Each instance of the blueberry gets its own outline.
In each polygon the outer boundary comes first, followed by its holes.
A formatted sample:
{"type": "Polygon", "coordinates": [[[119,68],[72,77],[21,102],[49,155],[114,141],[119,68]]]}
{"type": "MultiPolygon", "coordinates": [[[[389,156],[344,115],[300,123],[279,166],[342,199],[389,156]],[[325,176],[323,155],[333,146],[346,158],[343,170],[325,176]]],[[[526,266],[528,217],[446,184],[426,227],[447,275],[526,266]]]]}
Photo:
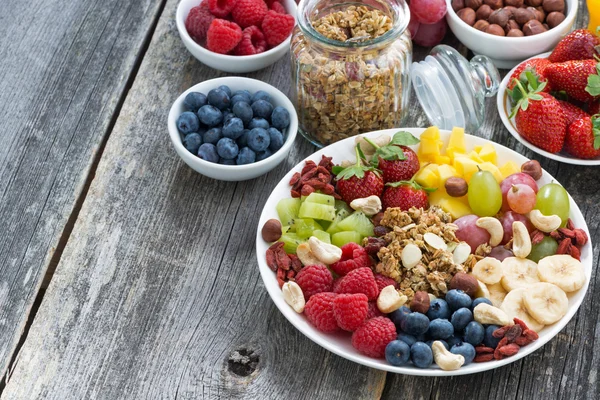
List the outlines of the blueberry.
{"type": "Polygon", "coordinates": [[[212,105],[220,110],[224,110],[230,107],[231,103],[230,97],[226,92],[222,90],[217,88],[218,89],[213,89],[209,91],[207,96],[208,104],[212,105]]]}
{"type": "Polygon", "coordinates": [[[195,155],[197,152],[199,148],[202,143],[202,137],[197,133],[190,133],[184,138],[183,143],[185,148],[190,152],[195,155]]]}
{"type": "Polygon", "coordinates": [[[474,300],[472,304],[471,309],[472,310],[479,304],[483,303],[488,304],[493,306],[493,303],[488,299],[484,297],[479,297],[474,300]]]}
{"type": "Polygon", "coordinates": [[[272,154],[272,152],[268,149],[265,150],[265,151],[257,153],[256,157],[256,161],[261,161],[271,156],[272,154]]]}
{"type": "Polygon", "coordinates": [[[270,125],[269,125],[268,121],[263,118],[253,118],[248,125],[248,128],[251,129],[258,128],[269,129],[270,125]]]}
{"type": "Polygon", "coordinates": [[[431,321],[438,318],[443,319],[449,319],[451,315],[451,311],[446,301],[442,299],[436,298],[430,302],[430,307],[427,313],[427,315],[431,321]]]}
{"type": "Polygon", "coordinates": [[[473,315],[469,308],[464,307],[457,310],[452,314],[451,318],[451,322],[456,332],[462,331],[473,319],[473,315]]]}
{"type": "Polygon", "coordinates": [[[238,146],[235,141],[229,138],[221,138],[217,144],[217,151],[220,157],[226,159],[234,159],[238,154],[239,150],[238,146]]]}
{"type": "Polygon", "coordinates": [[[445,297],[446,302],[452,311],[458,310],[460,308],[470,308],[472,301],[469,295],[463,291],[458,289],[453,289],[448,291],[445,297]]]}
{"type": "Polygon", "coordinates": [[[251,94],[247,91],[236,91],[231,98],[231,101],[232,105],[240,101],[247,102],[245,103],[251,104],[252,100],[252,98],[251,94]]]}
{"type": "Polygon", "coordinates": [[[492,335],[495,330],[501,327],[497,325],[488,325],[485,329],[485,333],[483,341],[484,345],[488,347],[495,348],[497,346],[501,339],[500,338],[496,338],[492,335]]]}
{"type": "Polygon", "coordinates": [[[233,118],[235,118],[236,117],[234,113],[233,112],[229,112],[225,111],[224,113],[223,111],[223,125],[224,125],[233,118]]]}
{"type": "Polygon", "coordinates": [[[240,151],[236,159],[236,163],[237,165],[250,164],[255,162],[256,156],[255,152],[251,150],[251,149],[247,147],[243,147],[240,151]]]}
{"type": "Polygon", "coordinates": [[[216,145],[219,140],[222,136],[222,129],[218,127],[215,127],[210,129],[204,133],[203,138],[204,143],[209,143],[215,145],[216,145]]]}
{"type": "Polygon", "coordinates": [[[446,339],[454,334],[454,328],[452,324],[446,319],[441,319],[437,318],[430,322],[428,334],[430,338],[435,339],[446,339]]]}
{"type": "Polygon", "coordinates": [[[270,104],[271,100],[270,95],[266,92],[262,90],[258,90],[260,91],[255,92],[253,96],[252,95],[251,103],[253,103],[259,100],[263,100],[269,102],[270,104]]]}
{"type": "Polygon", "coordinates": [[[245,147],[247,147],[247,138],[250,131],[249,129],[244,129],[243,133],[239,136],[237,140],[236,140],[238,145],[240,148],[245,147]]]}
{"type": "Polygon", "coordinates": [[[429,319],[423,314],[416,312],[411,312],[402,320],[401,325],[401,329],[406,333],[413,335],[418,335],[423,334],[428,331],[429,325],[429,319]]]}
{"type": "Polygon", "coordinates": [[[450,347],[451,347],[459,343],[461,343],[463,342],[460,337],[454,336],[454,335],[446,339],[446,341],[450,347]]]}
{"type": "Polygon", "coordinates": [[[406,306],[403,306],[398,309],[388,314],[388,318],[396,325],[397,329],[400,329],[401,324],[404,319],[405,319],[406,315],[410,314],[411,312],[410,308],[406,306]]]}
{"type": "Polygon", "coordinates": [[[251,106],[254,116],[261,118],[268,119],[270,118],[273,111],[273,107],[272,104],[267,101],[263,100],[258,100],[254,102],[253,102],[251,106]]]}
{"type": "Polygon", "coordinates": [[[250,105],[243,101],[241,101],[234,104],[233,108],[233,112],[235,116],[241,119],[246,126],[252,121],[253,115],[253,111],[250,105]]]}
{"type": "Polygon", "coordinates": [[[223,127],[222,132],[223,136],[228,138],[235,139],[239,138],[243,134],[244,130],[243,123],[240,118],[234,117],[225,123],[223,127]]]}
{"type": "Polygon", "coordinates": [[[265,150],[269,147],[270,142],[270,138],[268,133],[265,129],[259,128],[253,128],[248,134],[248,146],[253,150],[257,152],[261,152],[265,150]]]}
{"type": "Polygon", "coordinates": [[[207,104],[207,98],[204,94],[197,92],[192,92],[185,96],[184,103],[184,108],[188,111],[195,113],[203,106],[207,104]]]}
{"type": "Polygon", "coordinates": [[[407,363],[410,358],[410,346],[406,343],[400,340],[395,340],[388,343],[385,350],[385,357],[388,362],[392,365],[396,366],[400,366],[407,363]]]}
{"type": "Polygon", "coordinates": [[[471,321],[464,329],[464,341],[471,344],[471,345],[475,346],[479,344],[483,341],[485,334],[485,330],[482,324],[475,321],[471,321]]]}
{"type": "Polygon", "coordinates": [[[467,365],[471,363],[477,354],[473,345],[469,343],[461,343],[453,346],[449,351],[454,354],[461,355],[464,357],[465,361],[463,365],[467,365]]]}
{"type": "Polygon", "coordinates": [[[232,94],[232,92],[230,88],[226,85],[222,85],[217,88],[223,91],[231,98],[232,94]]]}
{"type": "Polygon", "coordinates": [[[203,160],[215,163],[219,162],[219,156],[217,152],[217,149],[215,145],[210,143],[205,143],[200,146],[200,147],[198,151],[198,156],[203,160]]]}
{"type": "Polygon", "coordinates": [[[444,340],[440,340],[439,339],[435,340],[430,340],[425,343],[431,348],[434,341],[438,341],[442,343],[444,347],[448,350],[450,350],[449,344],[444,340]]]}
{"type": "Polygon", "coordinates": [[[225,159],[221,158],[219,161],[219,164],[228,165],[236,165],[236,163],[235,159],[225,159]]]}
{"type": "Polygon", "coordinates": [[[284,108],[280,106],[278,106],[273,109],[271,116],[271,122],[274,127],[280,130],[282,130],[288,127],[290,123],[290,115],[288,111],[284,108]]]}
{"type": "Polygon", "coordinates": [[[198,116],[201,122],[209,127],[213,127],[219,125],[223,120],[223,115],[219,109],[211,105],[205,105],[200,108],[198,112],[198,116]]]}
{"type": "Polygon", "coordinates": [[[406,343],[410,346],[412,346],[417,340],[415,336],[400,332],[397,336],[397,340],[398,340],[402,341],[406,343]]]}
{"type": "Polygon", "coordinates": [[[433,362],[433,354],[431,348],[425,343],[421,342],[417,342],[412,345],[410,351],[411,359],[414,365],[419,368],[428,368],[433,362]]]}
{"type": "Polygon", "coordinates": [[[190,133],[197,132],[199,128],[199,121],[197,116],[192,112],[186,111],[181,114],[178,118],[176,123],[179,131],[183,134],[186,135],[190,133]]]}
{"type": "Polygon", "coordinates": [[[270,138],[270,143],[269,148],[273,153],[277,151],[283,146],[284,140],[283,135],[280,131],[275,128],[271,127],[268,131],[270,138]]]}

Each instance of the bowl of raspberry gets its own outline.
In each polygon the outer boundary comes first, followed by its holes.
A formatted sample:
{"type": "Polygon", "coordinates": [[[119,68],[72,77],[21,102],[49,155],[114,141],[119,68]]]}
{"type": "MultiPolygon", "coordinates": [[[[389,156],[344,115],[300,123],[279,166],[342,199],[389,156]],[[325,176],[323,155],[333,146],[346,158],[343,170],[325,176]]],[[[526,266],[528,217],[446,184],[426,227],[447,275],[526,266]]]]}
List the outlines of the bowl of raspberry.
{"type": "Polygon", "coordinates": [[[286,54],[290,46],[291,34],[296,22],[296,4],[294,0],[182,0],[179,4],[176,15],[176,23],[181,38],[185,46],[192,55],[201,62],[215,69],[232,73],[247,73],[267,67],[277,61],[286,54]]]}

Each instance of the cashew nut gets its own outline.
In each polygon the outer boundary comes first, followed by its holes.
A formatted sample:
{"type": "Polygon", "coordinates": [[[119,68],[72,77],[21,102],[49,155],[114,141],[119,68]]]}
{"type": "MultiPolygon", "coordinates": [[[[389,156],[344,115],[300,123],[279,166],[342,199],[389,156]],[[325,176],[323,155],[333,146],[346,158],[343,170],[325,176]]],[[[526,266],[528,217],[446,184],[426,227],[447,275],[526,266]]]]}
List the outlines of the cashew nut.
{"type": "Polygon", "coordinates": [[[380,293],[377,299],[377,306],[379,310],[383,313],[390,313],[398,309],[408,301],[407,296],[399,294],[393,285],[390,285],[383,288],[380,293]]]}
{"type": "Polygon", "coordinates": [[[501,326],[512,325],[513,321],[509,318],[505,312],[499,308],[490,305],[485,303],[480,303],[473,309],[474,320],[482,324],[492,324],[501,326]]]}
{"type": "Polygon", "coordinates": [[[557,215],[546,216],[536,209],[529,212],[529,218],[532,224],[540,231],[548,233],[553,231],[559,228],[562,223],[561,218],[557,215]]]}
{"type": "Polygon", "coordinates": [[[422,252],[420,248],[414,244],[410,243],[403,248],[401,255],[402,265],[407,269],[411,269],[417,265],[421,260],[422,256],[422,252]]]}
{"type": "Polygon", "coordinates": [[[514,221],[512,226],[513,230],[513,242],[512,246],[514,255],[520,258],[526,258],[530,253],[532,249],[532,245],[530,236],[528,231],[526,227],[522,222],[518,221],[514,221]]]}
{"type": "Polygon", "coordinates": [[[342,256],[342,250],[336,246],[326,243],[314,236],[311,236],[308,241],[308,243],[313,254],[318,260],[327,265],[332,264],[340,260],[342,256]]]}
{"type": "Polygon", "coordinates": [[[459,354],[454,354],[447,350],[441,341],[434,341],[432,344],[432,350],[434,359],[436,364],[443,370],[448,371],[457,370],[464,364],[465,360],[463,356],[459,354]]]}
{"type": "Polygon", "coordinates": [[[297,257],[298,257],[304,266],[313,265],[326,265],[316,258],[313,254],[308,243],[304,242],[305,243],[301,243],[297,246],[296,253],[297,257]]]}
{"type": "Polygon", "coordinates": [[[382,204],[380,199],[377,195],[373,195],[368,197],[356,199],[351,202],[350,205],[351,208],[358,211],[362,211],[365,215],[370,216],[377,214],[382,208],[382,204]]]}
{"type": "Polygon", "coordinates": [[[301,288],[297,283],[292,281],[288,281],[283,284],[282,289],[282,293],[283,297],[287,304],[291,306],[297,313],[301,313],[304,311],[305,303],[305,299],[301,288]]]}
{"type": "MultiPolygon", "coordinates": [[[[361,149],[365,155],[369,156],[374,154],[376,149],[370,144],[362,137],[355,137],[355,143],[360,145],[361,149]]],[[[381,147],[387,145],[391,141],[391,137],[389,135],[383,134],[370,140],[377,145],[381,147]]]]}
{"type": "Polygon", "coordinates": [[[476,222],[476,226],[486,230],[490,235],[490,240],[489,242],[490,246],[494,247],[500,244],[502,240],[504,235],[504,231],[502,225],[498,219],[493,217],[481,217],[476,222]]]}

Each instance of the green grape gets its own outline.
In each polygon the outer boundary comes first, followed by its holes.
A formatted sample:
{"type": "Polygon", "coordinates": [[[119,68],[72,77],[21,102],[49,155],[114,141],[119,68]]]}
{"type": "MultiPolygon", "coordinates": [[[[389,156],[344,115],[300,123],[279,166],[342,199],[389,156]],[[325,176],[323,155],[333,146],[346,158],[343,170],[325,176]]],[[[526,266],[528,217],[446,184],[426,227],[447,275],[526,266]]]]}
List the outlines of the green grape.
{"type": "Polygon", "coordinates": [[[502,193],[499,185],[491,172],[480,170],[473,175],[469,183],[468,190],[468,201],[473,213],[481,217],[486,216],[493,216],[497,214],[502,205],[502,193]]]}
{"type": "Polygon", "coordinates": [[[568,195],[565,189],[557,183],[549,183],[540,188],[537,194],[535,208],[539,210],[543,214],[548,216],[553,215],[557,215],[561,218],[563,225],[566,224],[570,210],[570,204],[568,195]]]}
{"type": "Polygon", "coordinates": [[[544,257],[555,255],[558,248],[558,244],[556,240],[549,236],[546,236],[541,242],[532,246],[532,250],[527,258],[537,263],[544,257]]]}

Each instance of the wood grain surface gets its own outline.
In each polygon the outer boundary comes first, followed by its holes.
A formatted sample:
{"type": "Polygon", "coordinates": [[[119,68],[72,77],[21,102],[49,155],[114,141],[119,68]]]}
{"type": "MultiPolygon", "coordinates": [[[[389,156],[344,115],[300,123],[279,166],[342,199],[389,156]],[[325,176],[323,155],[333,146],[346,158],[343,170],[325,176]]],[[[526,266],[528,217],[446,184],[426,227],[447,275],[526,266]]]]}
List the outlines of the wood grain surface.
{"type": "MultiPolygon", "coordinates": [[[[600,364],[594,348],[599,316],[593,305],[600,301],[595,270],[588,295],[576,316],[556,338],[534,354],[503,368],[473,376],[450,378],[419,378],[390,374],[360,366],[320,348],[289,324],[271,302],[257,270],[254,242],[258,218],[269,193],[288,170],[316,149],[299,136],[289,157],[275,170],[254,180],[236,183],[212,180],[195,173],[180,160],[172,148],[166,129],[167,112],[177,95],[195,83],[223,75],[191,58],[179,40],[174,20],[177,0],[169,0],[112,132],[62,257],[2,394],[2,399],[159,399],[234,398],[270,399],[429,398],[532,399],[566,398],[589,399],[600,397],[596,372],[600,364]]],[[[600,178],[594,168],[576,167],[541,159],[521,146],[505,130],[496,114],[495,99],[487,100],[487,120],[478,134],[510,147],[527,156],[539,159],[545,168],[564,184],[584,213],[594,241],[600,240],[600,178]]],[[[266,81],[288,94],[291,86],[287,56],[272,66],[247,76],[266,81]]],[[[414,100],[405,126],[427,126],[427,120],[414,100]]],[[[428,49],[416,49],[415,59],[423,58],[428,49]]],[[[596,249],[594,266],[599,265],[596,249]]],[[[582,27],[584,16],[576,23],[582,27]]]]}

